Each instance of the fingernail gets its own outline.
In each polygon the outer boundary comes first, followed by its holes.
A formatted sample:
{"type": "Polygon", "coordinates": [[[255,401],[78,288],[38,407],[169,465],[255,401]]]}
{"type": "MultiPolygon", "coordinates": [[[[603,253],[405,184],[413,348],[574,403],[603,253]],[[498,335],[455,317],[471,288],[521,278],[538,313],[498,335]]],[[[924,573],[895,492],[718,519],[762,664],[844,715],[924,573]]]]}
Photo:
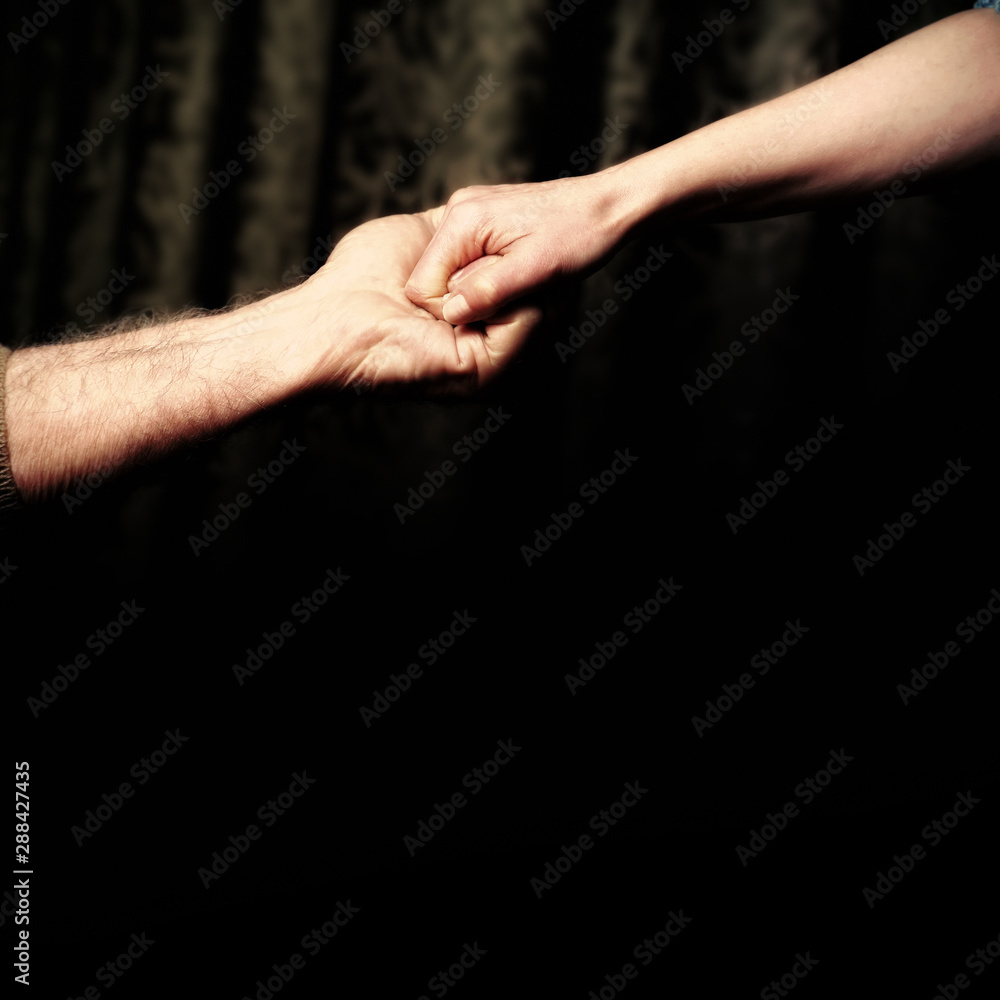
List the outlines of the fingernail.
{"type": "Polygon", "coordinates": [[[443,313],[445,321],[455,325],[463,321],[469,313],[469,306],[464,296],[460,293],[454,293],[445,297],[445,304],[443,308],[443,313]]]}

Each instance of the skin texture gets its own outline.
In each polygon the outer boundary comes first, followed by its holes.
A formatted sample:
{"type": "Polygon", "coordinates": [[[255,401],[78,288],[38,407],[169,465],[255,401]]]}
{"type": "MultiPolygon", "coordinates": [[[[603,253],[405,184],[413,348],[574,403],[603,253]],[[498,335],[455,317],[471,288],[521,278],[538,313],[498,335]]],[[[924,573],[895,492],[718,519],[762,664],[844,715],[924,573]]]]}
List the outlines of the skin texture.
{"type": "Polygon", "coordinates": [[[258,412],[309,392],[414,385],[428,391],[464,393],[486,384],[500,372],[541,318],[540,310],[523,304],[476,327],[452,327],[408,300],[402,288],[444,213],[440,208],[422,214],[388,217],[360,225],[340,242],[326,263],[302,285],[224,313],[184,315],[137,328],[104,331],[89,339],[17,350],[9,360],[6,383],[7,436],[13,476],[22,500],[31,501],[58,494],[79,477],[97,471],[105,475],[162,456],[187,443],[225,431],[258,412]]]}
{"type": "Polygon", "coordinates": [[[956,14],[898,40],[821,80],[693,132],[661,147],[593,175],[528,184],[462,189],[449,199],[443,220],[405,287],[411,300],[451,323],[475,321],[558,280],[592,273],[644,227],[694,220],[717,222],[781,215],[835,202],[866,203],[895,179],[905,184],[907,196],[948,175],[1000,155],[1000,19],[994,11],[979,9],[956,14]]]}

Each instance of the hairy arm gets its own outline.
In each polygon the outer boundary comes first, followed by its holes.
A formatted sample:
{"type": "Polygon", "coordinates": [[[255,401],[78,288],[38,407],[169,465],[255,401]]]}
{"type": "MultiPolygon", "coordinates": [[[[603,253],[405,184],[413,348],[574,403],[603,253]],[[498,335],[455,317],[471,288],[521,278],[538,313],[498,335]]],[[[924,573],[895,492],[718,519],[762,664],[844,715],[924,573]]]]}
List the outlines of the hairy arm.
{"type": "Polygon", "coordinates": [[[256,411],[281,402],[297,392],[309,363],[304,353],[294,350],[310,312],[293,290],[230,312],[213,315],[186,314],[166,322],[85,340],[29,348],[13,352],[8,364],[6,387],[7,437],[13,478],[23,499],[30,501],[56,493],[78,477],[94,472],[123,468],[161,456],[179,446],[230,428],[256,411]],[[283,343],[285,331],[297,331],[283,343]]]}
{"type": "Polygon", "coordinates": [[[495,309],[558,278],[589,273],[599,267],[646,224],[666,225],[695,219],[718,222],[785,214],[854,198],[871,200],[873,192],[898,179],[910,195],[941,176],[981,163],[1000,154],[1000,16],[986,9],[964,11],[906,36],[814,83],[705,127],[633,159],[590,176],[527,184],[463,189],[451,197],[443,221],[406,285],[410,299],[453,323],[488,317],[495,309]]]}
{"type": "Polygon", "coordinates": [[[490,380],[501,370],[540,318],[540,310],[524,305],[497,316],[485,328],[453,327],[413,304],[404,294],[403,285],[431,236],[442,209],[415,215],[387,217],[364,224],[345,236],[324,266],[302,285],[224,313],[188,314],[136,329],[111,331],[95,338],[17,350],[9,357],[5,382],[6,437],[13,480],[23,500],[32,501],[57,494],[80,476],[119,470],[159,457],[195,440],[224,432],[259,411],[308,392],[412,384],[446,391],[465,392],[490,380]]]}

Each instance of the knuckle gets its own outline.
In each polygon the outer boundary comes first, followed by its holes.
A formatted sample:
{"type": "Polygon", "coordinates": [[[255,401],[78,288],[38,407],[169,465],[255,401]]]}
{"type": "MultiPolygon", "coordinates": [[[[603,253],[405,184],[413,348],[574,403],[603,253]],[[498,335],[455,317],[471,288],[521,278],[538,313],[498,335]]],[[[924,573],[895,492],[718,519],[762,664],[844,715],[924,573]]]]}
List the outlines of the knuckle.
{"type": "Polygon", "coordinates": [[[470,199],[466,199],[456,204],[452,211],[452,221],[462,224],[467,224],[478,218],[480,214],[479,207],[470,199]]]}
{"type": "Polygon", "coordinates": [[[450,197],[448,203],[448,207],[454,207],[465,202],[476,195],[477,191],[477,187],[471,186],[457,189],[450,197]]]}

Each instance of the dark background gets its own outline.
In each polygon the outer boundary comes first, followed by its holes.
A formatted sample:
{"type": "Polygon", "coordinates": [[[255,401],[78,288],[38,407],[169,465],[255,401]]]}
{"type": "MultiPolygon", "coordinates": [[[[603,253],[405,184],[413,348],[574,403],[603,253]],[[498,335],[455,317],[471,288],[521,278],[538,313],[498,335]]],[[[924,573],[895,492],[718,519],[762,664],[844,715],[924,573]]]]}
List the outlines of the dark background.
{"type": "MultiPolygon", "coordinates": [[[[996,251],[997,187],[988,173],[894,206],[852,245],[843,232],[858,205],[751,224],[685,227],[649,237],[675,256],[565,364],[553,348],[647,258],[647,241],[628,248],[594,278],[495,389],[468,403],[408,403],[351,395],[285,407],[165,463],[101,485],[70,513],[64,498],[4,522],[0,556],[17,568],[0,587],[14,758],[32,763],[32,981],[37,996],[251,996],[296,951],[308,959],[281,996],[437,996],[427,982],[475,942],[487,953],[448,994],[589,996],[679,909],[693,922],[625,988],[627,995],[759,994],[807,951],[818,962],[794,995],[932,995],[997,934],[996,621],[967,646],[954,632],[1000,585],[996,556],[996,284],[957,313],[945,297],[996,251]],[[530,567],[520,551],[619,450],[639,456],[633,467],[530,567]],[[684,588],[575,696],[565,681],[664,577],[684,588]],[[692,406],[680,390],[786,287],[801,299],[692,406]],[[725,520],[825,419],[845,428],[735,536],[725,520]],[[523,748],[414,858],[403,845],[501,740],[523,748]],[[511,418],[405,525],[393,510],[493,408],[511,418]],[[629,783],[649,793],[539,900],[531,884],[629,783]],[[189,541],[288,440],[307,450],[207,548],[194,555],[189,541]],[[351,579],[242,687],[233,671],[334,568],[351,579]],[[958,458],[972,469],[863,577],[852,561],[958,458]],[[798,618],[810,632],[700,739],[692,724],[786,628],[798,618]],[[303,770],[317,782],[208,889],[198,874],[303,770]],[[131,600],[146,610],[36,718],[28,703],[131,600]],[[943,306],[952,320],[897,374],[885,356],[943,306]],[[949,640],[960,656],[905,707],[896,688],[949,640]],[[801,813],[746,867],[735,850],[790,800],[801,813]],[[916,843],[927,855],[873,910],[861,893],[916,843]],[[413,661],[424,674],[369,728],[359,712],[413,661]],[[71,830],[127,780],[136,794],[79,847],[71,830]],[[315,957],[300,942],[348,899],[361,912],[315,957]],[[968,791],[982,801],[936,848],[920,832],[968,791]],[[417,651],[465,610],[477,623],[432,667],[417,651]],[[142,788],[129,773],[171,730],[189,739],[142,788]],[[142,933],[156,943],[109,989],[95,972],[142,933]],[[854,760],[808,805],[794,791],[841,749],[854,760]]],[[[165,4],[69,2],[26,45],[4,55],[0,328],[11,347],[57,337],[118,267],[137,277],[102,315],[225,304],[235,293],[280,288],[314,267],[314,247],[372,217],[437,205],[461,184],[540,179],[576,169],[569,157],[617,114],[629,127],[594,166],[605,166],[813,79],[880,46],[891,4],[756,1],[682,73],[672,57],[723,5],[588,2],[552,31],[541,2],[413,2],[348,63],[342,51],[373,5],[246,1],[220,13],[204,0],[165,4]],[[188,226],[178,211],[276,107],[299,116],[188,226]],[[394,193],[383,176],[490,72],[502,83],[494,95],[394,193]],[[51,167],[150,66],[170,75],[61,183],[51,167]]],[[[905,32],[966,6],[930,0],[906,23],[905,32]]],[[[997,989],[998,968],[971,977],[977,996],[997,989]]],[[[4,14],[5,32],[39,9],[24,3],[4,14]]]]}

